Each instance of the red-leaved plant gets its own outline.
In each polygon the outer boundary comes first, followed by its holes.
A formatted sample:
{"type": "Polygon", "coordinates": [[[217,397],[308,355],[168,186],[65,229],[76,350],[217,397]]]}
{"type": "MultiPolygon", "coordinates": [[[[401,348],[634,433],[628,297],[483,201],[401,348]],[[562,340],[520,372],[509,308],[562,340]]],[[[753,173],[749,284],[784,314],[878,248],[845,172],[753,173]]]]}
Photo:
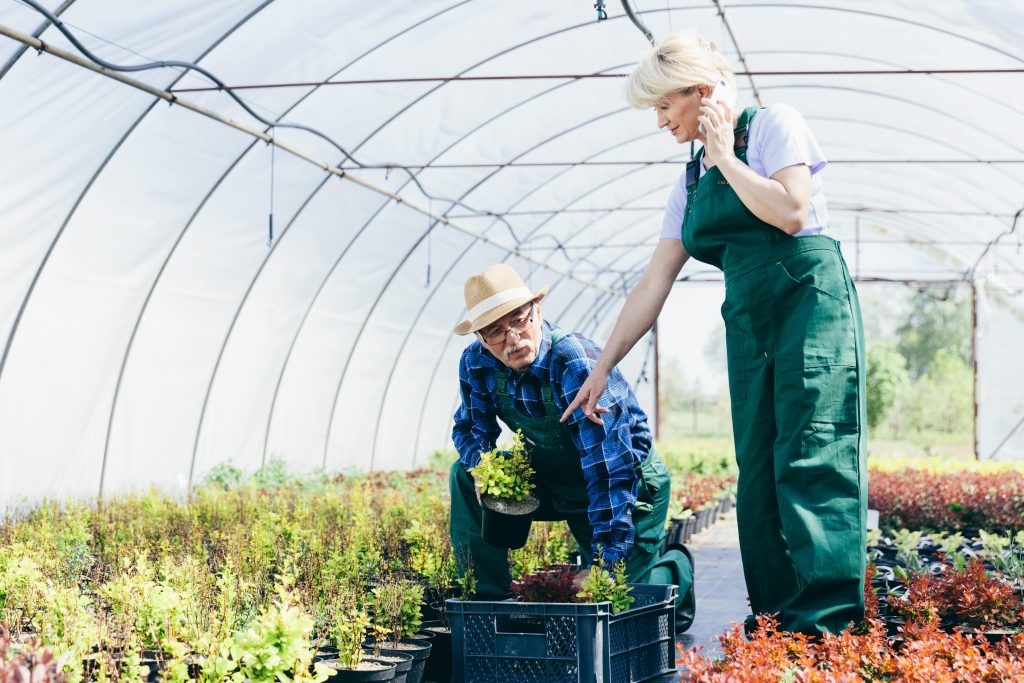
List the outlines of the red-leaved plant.
{"type": "Polygon", "coordinates": [[[865,621],[865,632],[859,633],[824,634],[817,643],[802,635],[778,631],[774,618],[759,617],[759,628],[746,640],[740,625],[736,624],[720,638],[724,657],[720,659],[702,656],[698,650],[685,650],[680,643],[678,662],[683,672],[683,680],[693,683],[762,683],[782,681],[797,683],[859,683],[878,680],[906,683],[956,682],[961,681],[995,682],[1024,680],[1024,638],[1018,635],[992,645],[981,636],[959,632],[947,633],[940,630],[937,621],[909,624],[902,629],[898,648],[886,638],[880,621],[865,621]]]}
{"type": "Polygon", "coordinates": [[[980,528],[993,531],[1021,530],[1024,517],[1024,474],[1017,472],[986,473],[964,472],[941,474],[911,469],[895,472],[869,471],[869,507],[880,510],[880,525],[884,528],[940,529],[945,530],[972,528],[980,528]]]}
{"type": "Polygon", "coordinates": [[[889,600],[890,611],[917,625],[936,624],[949,628],[957,626],[980,630],[1014,629],[1021,623],[1022,601],[1013,588],[997,577],[988,575],[981,561],[974,557],[960,572],[947,566],[939,575],[923,574],[912,576],[904,582],[906,589],[904,596],[889,600]]]}
{"type": "Polygon", "coordinates": [[[537,602],[564,603],[577,602],[576,595],[577,591],[573,586],[573,581],[578,573],[575,568],[569,565],[555,565],[531,574],[526,574],[511,583],[511,593],[523,602],[537,602]]]}
{"type": "Polygon", "coordinates": [[[49,648],[44,649],[38,641],[34,639],[23,645],[16,654],[10,646],[9,633],[5,627],[0,637],[0,683],[65,683],[68,676],[60,671],[68,655],[57,659],[49,648]]]}

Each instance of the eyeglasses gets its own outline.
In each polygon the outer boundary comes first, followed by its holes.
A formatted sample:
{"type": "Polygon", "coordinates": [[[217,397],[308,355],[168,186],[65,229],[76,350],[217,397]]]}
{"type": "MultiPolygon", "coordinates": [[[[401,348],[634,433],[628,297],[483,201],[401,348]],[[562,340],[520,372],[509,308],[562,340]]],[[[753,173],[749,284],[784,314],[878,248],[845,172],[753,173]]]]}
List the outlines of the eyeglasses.
{"type": "Polygon", "coordinates": [[[490,328],[486,331],[477,333],[481,339],[490,345],[495,345],[504,343],[507,337],[507,333],[514,331],[520,338],[526,330],[533,324],[535,311],[535,302],[531,301],[528,305],[528,312],[523,308],[519,309],[518,314],[514,319],[510,321],[508,328],[504,329],[496,329],[490,328]]]}

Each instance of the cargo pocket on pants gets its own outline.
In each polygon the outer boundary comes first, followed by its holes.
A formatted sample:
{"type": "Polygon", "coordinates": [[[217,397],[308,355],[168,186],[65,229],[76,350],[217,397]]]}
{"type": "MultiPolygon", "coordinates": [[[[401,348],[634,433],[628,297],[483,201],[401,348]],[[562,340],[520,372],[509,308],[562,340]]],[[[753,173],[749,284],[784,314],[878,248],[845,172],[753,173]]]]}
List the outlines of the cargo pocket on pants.
{"type": "Polygon", "coordinates": [[[777,372],[777,420],[783,427],[783,432],[795,436],[795,432],[800,431],[800,452],[793,464],[802,470],[830,469],[859,470],[859,454],[858,443],[860,434],[858,368],[854,362],[828,359],[824,353],[818,354],[812,349],[808,349],[790,365],[781,353],[777,372]]]}

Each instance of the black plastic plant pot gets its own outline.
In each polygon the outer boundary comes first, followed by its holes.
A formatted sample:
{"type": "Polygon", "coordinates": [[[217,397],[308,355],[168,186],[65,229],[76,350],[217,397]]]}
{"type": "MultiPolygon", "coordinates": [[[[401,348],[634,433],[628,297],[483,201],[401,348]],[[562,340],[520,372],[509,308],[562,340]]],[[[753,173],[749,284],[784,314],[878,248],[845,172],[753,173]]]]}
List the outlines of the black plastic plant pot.
{"type": "Polygon", "coordinates": [[[313,663],[331,659],[336,659],[339,651],[337,647],[331,646],[320,646],[314,656],[313,663]]]}
{"type": "Polygon", "coordinates": [[[505,501],[489,496],[482,496],[482,535],[485,542],[494,547],[514,549],[523,547],[526,543],[532,522],[533,514],[539,506],[539,501],[536,497],[528,496],[522,501],[505,501]]]}
{"type": "MultiPolygon", "coordinates": [[[[390,640],[381,641],[381,650],[396,650],[413,656],[412,665],[407,674],[406,683],[422,683],[426,662],[432,648],[430,639],[414,638],[402,638],[396,643],[390,640]]],[[[375,642],[371,639],[364,642],[364,646],[369,649],[373,649],[375,642]]]]}
{"type": "Polygon", "coordinates": [[[348,669],[339,667],[337,660],[324,660],[325,664],[336,668],[336,672],[327,679],[326,683],[357,683],[387,681],[392,681],[395,675],[396,667],[394,663],[371,657],[363,657],[359,665],[355,668],[348,669]]]}
{"type": "MultiPolygon", "coordinates": [[[[414,656],[410,653],[383,647],[379,650],[379,654],[372,654],[374,658],[395,664],[394,683],[407,683],[407,676],[413,665],[414,661],[414,656]]],[[[365,647],[364,651],[370,656],[373,651],[372,647],[365,647]]]]}
{"type": "Polygon", "coordinates": [[[431,652],[426,664],[425,673],[425,679],[429,681],[436,681],[442,683],[450,683],[452,676],[452,645],[451,630],[439,622],[424,622],[421,628],[425,631],[433,633],[431,652]]]}

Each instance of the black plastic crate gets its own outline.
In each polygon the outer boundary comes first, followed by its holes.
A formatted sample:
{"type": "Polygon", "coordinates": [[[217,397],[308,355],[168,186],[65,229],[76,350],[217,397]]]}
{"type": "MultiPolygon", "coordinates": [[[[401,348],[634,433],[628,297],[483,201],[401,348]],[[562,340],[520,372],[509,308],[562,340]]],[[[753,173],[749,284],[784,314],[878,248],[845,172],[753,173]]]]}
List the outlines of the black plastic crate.
{"type": "Polygon", "coordinates": [[[465,601],[450,599],[446,601],[452,636],[453,681],[470,683],[635,683],[675,672],[674,605],[677,589],[674,585],[633,584],[634,605],[631,609],[613,615],[609,602],[590,604],[554,603],[525,603],[510,601],[465,601]]]}

